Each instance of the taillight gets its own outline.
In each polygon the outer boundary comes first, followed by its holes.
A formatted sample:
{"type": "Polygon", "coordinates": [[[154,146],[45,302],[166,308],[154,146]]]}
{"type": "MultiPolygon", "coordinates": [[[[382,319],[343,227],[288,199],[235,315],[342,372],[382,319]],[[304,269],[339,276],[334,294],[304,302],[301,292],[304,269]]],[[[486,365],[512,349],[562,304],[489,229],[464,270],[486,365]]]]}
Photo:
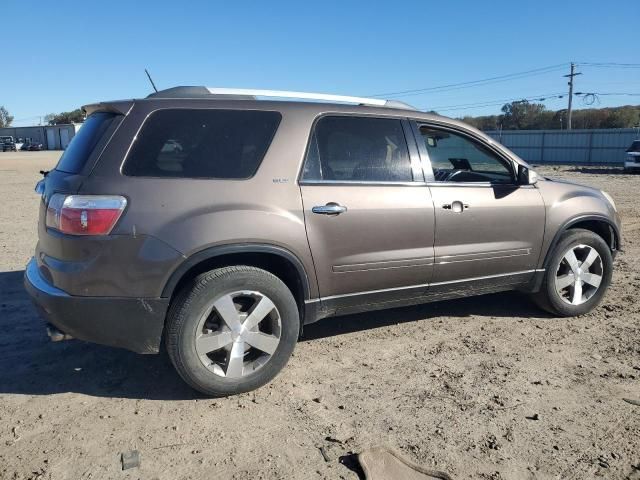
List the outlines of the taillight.
{"type": "Polygon", "coordinates": [[[127,199],[121,196],[101,195],[76,195],[54,194],[49,201],[46,216],[46,226],[66,234],[77,235],[108,235],[111,231],[122,214],[127,204],[127,199]]]}

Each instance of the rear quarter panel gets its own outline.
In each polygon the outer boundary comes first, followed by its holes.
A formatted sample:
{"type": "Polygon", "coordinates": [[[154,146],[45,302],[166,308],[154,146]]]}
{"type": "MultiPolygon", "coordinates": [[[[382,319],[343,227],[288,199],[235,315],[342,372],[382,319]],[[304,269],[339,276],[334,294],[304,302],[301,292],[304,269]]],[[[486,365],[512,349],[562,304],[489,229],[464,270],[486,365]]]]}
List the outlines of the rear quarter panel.
{"type": "MultiPolygon", "coordinates": [[[[258,243],[275,245],[287,249],[301,261],[307,273],[311,296],[317,296],[317,288],[312,260],[306,236],[302,202],[296,178],[304,153],[313,116],[296,108],[281,110],[282,119],[271,145],[254,177],[244,180],[193,179],[186,178],[174,179],[124,176],[120,172],[131,142],[146,117],[153,111],[160,108],[239,108],[237,103],[230,105],[225,101],[197,102],[164,100],[155,102],[142,102],[136,105],[121,125],[121,134],[113,140],[81,190],[96,194],[100,193],[121,194],[128,198],[127,210],[113,232],[115,235],[150,236],[159,239],[180,253],[181,257],[171,266],[149,284],[150,293],[159,296],[172,273],[186,258],[204,249],[220,245],[243,243],[258,243]]],[[[251,109],[276,110],[271,106],[256,107],[252,102],[251,109]]],[[[144,259],[140,258],[140,268],[145,268],[144,259]]]]}

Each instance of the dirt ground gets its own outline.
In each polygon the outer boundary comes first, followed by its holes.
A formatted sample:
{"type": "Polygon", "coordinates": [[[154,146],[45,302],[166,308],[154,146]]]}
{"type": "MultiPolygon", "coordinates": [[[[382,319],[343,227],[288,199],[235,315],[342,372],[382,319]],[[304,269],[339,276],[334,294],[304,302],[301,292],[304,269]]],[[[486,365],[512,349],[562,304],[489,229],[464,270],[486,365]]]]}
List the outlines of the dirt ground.
{"type": "Polygon", "coordinates": [[[583,318],[555,319],[537,310],[523,294],[507,293],[325,320],[308,328],[287,368],[269,385],[249,394],[218,400],[203,399],[183,384],[164,355],[145,356],[76,341],[51,344],[22,287],[23,269],[35,246],[38,197],[32,190],[41,170],[53,167],[57,155],[47,152],[0,153],[0,190],[3,206],[0,210],[0,479],[184,479],[359,478],[353,454],[369,446],[388,445],[423,466],[442,470],[457,478],[514,479],[640,478],[640,407],[624,402],[623,398],[640,399],[640,201],[640,176],[622,174],[622,169],[547,167],[538,171],[605,189],[614,196],[623,219],[624,251],[617,257],[613,284],[601,306],[583,318]],[[119,454],[134,449],[140,452],[141,466],[122,472],[119,454]]]}

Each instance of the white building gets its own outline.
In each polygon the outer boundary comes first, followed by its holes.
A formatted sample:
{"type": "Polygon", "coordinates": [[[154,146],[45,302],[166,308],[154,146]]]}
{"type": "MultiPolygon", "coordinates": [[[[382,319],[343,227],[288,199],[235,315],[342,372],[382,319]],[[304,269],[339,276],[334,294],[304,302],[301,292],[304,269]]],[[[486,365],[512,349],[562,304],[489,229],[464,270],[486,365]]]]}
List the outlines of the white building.
{"type": "Polygon", "coordinates": [[[29,141],[40,143],[48,150],[64,150],[76,133],[83,124],[80,123],[76,124],[64,124],[49,126],[5,127],[7,128],[0,128],[0,136],[12,136],[16,142],[21,141],[29,141]]]}

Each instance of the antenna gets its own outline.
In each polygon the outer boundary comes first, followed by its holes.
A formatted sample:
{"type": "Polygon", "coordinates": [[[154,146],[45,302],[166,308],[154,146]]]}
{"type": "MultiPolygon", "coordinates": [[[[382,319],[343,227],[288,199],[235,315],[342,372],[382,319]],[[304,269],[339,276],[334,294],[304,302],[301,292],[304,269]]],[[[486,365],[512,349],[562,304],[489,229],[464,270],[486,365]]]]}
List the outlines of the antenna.
{"type": "Polygon", "coordinates": [[[152,79],[147,69],[145,67],[145,72],[152,86],[156,93],[158,90],[155,85],[155,84],[152,79]]]}

